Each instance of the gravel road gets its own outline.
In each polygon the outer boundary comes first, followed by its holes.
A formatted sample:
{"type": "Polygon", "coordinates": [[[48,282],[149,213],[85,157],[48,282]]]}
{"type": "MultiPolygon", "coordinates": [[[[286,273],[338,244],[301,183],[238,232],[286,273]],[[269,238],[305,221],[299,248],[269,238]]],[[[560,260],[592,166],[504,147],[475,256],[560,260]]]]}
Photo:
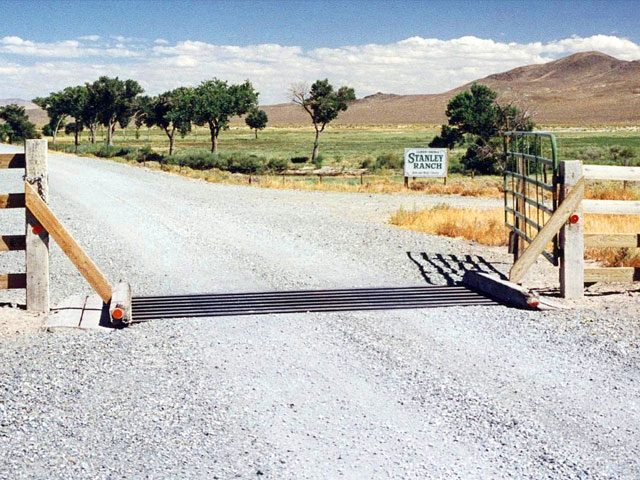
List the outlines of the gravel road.
{"type": "MultiPolygon", "coordinates": [[[[558,312],[525,312],[503,307],[465,307],[407,311],[229,317],[154,321],[107,333],[38,333],[0,340],[0,478],[166,478],[379,479],[595,478],[636,479],[640,477],[640,374],[637,336],[638,294],[633,292],[622,299],[558,312]]],[[[465,198],[288,191],[217,185],[100,160],[51,154],[50,159],[51,206],[111,280],[130,280],[136,295],[443,284],[474,265],[505,270],[509,260],[502,250],[397,229],[384,224],[391,210],[443,203],[492,207],[499,202],[465,198]]],[[[52,295],[55,300],[88,288],[56,246],[52,247],[52,295]]],[[[1,211],[2,234],[19,233],[24,228],[22,212],[1,211]]],[[[0,254],[1,271],[19,270],[21,254],[0,254]]],[[[0,191],[20,189],[20,177],[0,181],[0,191]]],[[[18,292],[0,292],[0,302],[23,301],[18,292]]]]}

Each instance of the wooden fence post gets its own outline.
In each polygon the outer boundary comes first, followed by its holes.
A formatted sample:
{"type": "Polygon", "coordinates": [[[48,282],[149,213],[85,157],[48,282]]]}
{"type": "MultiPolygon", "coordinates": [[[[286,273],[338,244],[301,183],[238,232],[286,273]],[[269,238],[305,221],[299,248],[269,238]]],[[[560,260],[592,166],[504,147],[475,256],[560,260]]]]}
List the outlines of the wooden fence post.
{"type": "MultiPolygon", "coordinates": [[[[560,266],[560,287],[562,297],[573,299],[583,298],[584,294],[584,225],[582,201],[574,213],[579,220],[575,223],[569,222],[560,230],[561,261],[560,266]]],[[[583,177],[583,166],[581,161],[561,161],[560,166],[560,174],[562,181],[560,192],[560,204],[574,185],[578,183],[583,177]]]]}
{"type": "MultiPolygon", "coordinates": [[[[49,313],[49,236],[29,210],[25,208],[26,216],[26,305],[29,311],[44,313],[49,313]]],[[[25,140],[26,181],[36,189],[45,202],[48,197],[47,148],[47,140],[25,140]]]]}

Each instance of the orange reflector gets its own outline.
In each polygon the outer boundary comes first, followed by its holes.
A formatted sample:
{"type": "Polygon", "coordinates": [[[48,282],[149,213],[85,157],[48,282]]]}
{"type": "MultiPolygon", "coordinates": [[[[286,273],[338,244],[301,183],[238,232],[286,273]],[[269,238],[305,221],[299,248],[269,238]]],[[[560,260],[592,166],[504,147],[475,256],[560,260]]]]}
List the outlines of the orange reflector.
{"type": "Polygon", "coordinates": [[[34,225],[32,229],[33,234],[38,235],[42,233],[44,229],[43,228],[41,225],[34,225]]]}
{"type": "Polygon", "coordinates": [[[539,306],[539,301],[535,300],[531,300],[526,303],[531,307],[535,307],[539,306]]]}
{"type": "Polygon", "coordinates": [[[124,315],[124,311],[122,309],[118,308],[117,308],[113,310],[112,314],[112,318],[116,320],[120,320],[122,319],[124,315]]]}
{"type": "Polygon", "coordinates": [[[580,217],[576,214],[572,214],[570,218],[570,222],[573,224],[576,224],[580,219],[580,217]]]}

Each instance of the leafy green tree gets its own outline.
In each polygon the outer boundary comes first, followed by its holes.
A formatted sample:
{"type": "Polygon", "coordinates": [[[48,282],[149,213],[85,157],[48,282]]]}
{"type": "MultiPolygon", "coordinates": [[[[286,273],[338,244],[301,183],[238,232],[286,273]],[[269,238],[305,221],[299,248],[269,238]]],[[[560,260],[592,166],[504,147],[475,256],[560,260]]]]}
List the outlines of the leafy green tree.
{"type": "Polygon", "coordinates": [[[0,123],[0,142],[8,142],[10,143],[13,135],[13,131],[10,126],[10,125],[6,123],[2,123],[1,125],[0,123]]]}
{"type": "Polygon", "coordinates": [[[253,108],[248,114],[245,119],[245,123],[252,129],[254,129],[255,133],[255,138],[258,139],[258,130],[264,129],[267,125],[268,119],[267,113],[263,110],[257,108],[253,108]]]}
{"type": "Polygon", "coordinates": [[[434,148],[454,148],[455,146],[464,142],[464,135],[459,129],[446,124],[442,126],[440,135],[435,137],[429,144],[429,147],[434,148]]]}
{"type": "Polygon", "coordinates": [[[193,89],[182,87],[171,91],[168,91],[152,98],[144,98],[141,103],[141,113],[140,117],[148,127],[157,126],[164,130],[169,140],[169,155],[173,155],[174,151],[175,134],[177,130],[183,138],[191,129],[191,124],[193,117],[193,89]]]}
{"type": "Polygon", "coordinates": [[[32,101],[41,108],[46,111],[49,118],[48,127],[45,132],[43,128],[43,133],[48,136],[52,136],[52,144],[55,145],[57,136],[59,129],[64,127],[65,121],[68,115],[66,112],[67,103],[67,99],[62,91],[60,92],[51,92],[49,96],[45,97],[38,97],[33,99],[32,101]]]}
{"type": "Polygon", "coordinates": [[[79,143],[79,135],[85,126],[89,129],[92,143],[95,143],[95,135],[98,123],[96,107],[89,104],[89,91],[87,87],[82,85],[65,88],[62,93],[65,100],[64,105],[64,111],[69,117],[74,118],[72,122],[64,128],[67,134],[74,133],[74,144],[77,150],[79,143]]]}
{"type": "Polygon", "coordinates": [[[91,84],[86,84],[88,91],[88,102],[95,110],[96,117],[100,123],[106,127],[107,135],[107,146],[113,146],[113,136],[117,124],[125,129],[137,109],[136,98],[144,91],[137,81],[128,79],[123,81],[117,77],[113,78],[102,76],[98,80],[91,84]]]}
{"type": "Polygon", "coordinates": [[[40,138],[40,136],[37,132],[34,124],[29,120],[24,107],[12,104],[0,108],[0,119],[5,121],[5,127],[3,127],[3,133],[8,139],[10,143],[20,142],[26,139],[40,138]]]}
{"type": "Polygon", "coordinates": [[[467,170],[472,170],[482,173],[494,173],[500,168],[502,160],[500,136],[509,130],[531,131],[536,126],[528,113],[511,104],[501,104],[496,101],[497,93],[485,85],[473,84],[471,88],[460,93],[451,99],[447,107],[446,114],[448,118],[448,124],[442,126],[441,134],[432,140],[429,146],[443,148],[451,148],[464,142],[466,136],[471,143],[461,161],[467,170]]]}
{"type": "Polygon", "coordinates": [[[314,82],[309,89],[302,85],[293,85],[290,91],[293,103],[300,105],[309,115],[315,128],[315,137],[312,155],[312,162],[315,162],[318,156],[319,144],[319,135],[325,129],[326,125],[335,119],[341,111],[347,111],[349,101],[356,100],[354,89],[346,86],[341,86],[336,92],[327,79],[314,82]]]}
{"type": "Polygon", "coordinates": [[[257,104],[258,94],[248,80],[241,84],[234,84],[230,85],[225,81],[215,78],[203,82],[195,88],[193,94],[194,122],[198,125],[207,125],[210,131],[211,139],[211,153],[218,153],[218,137],[221,130],[228,128],[229,119],[234,116],[244,115],[257,104]]]}

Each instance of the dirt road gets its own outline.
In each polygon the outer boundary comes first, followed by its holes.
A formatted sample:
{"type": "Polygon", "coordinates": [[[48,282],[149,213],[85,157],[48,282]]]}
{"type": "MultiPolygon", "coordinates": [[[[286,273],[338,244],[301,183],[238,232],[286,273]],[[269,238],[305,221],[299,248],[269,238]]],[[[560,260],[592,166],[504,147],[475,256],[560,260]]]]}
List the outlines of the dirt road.
{"type": "MultiPolygon", "coordinates": [[[[503,307],[474,307],[385,312],[313,314],[162,320],[110,333],[36,334],[0,341],[0,478],[268,478],[279,479],[466,478],[638,478],[640,474],[640,390],[637,345],[592,333],[601,318],[627,323],[634,306],[603,311],[591,307],[552,313],[523,312],[503,307]]],[[[478,199],[285,191],[211,184],[99,160],[50,155],[51,206],[111,280],[130,280],[137,295],[267,290],[441,284],[476,264],[505,269],[508,259],[503,251],[396,229],[383,223],[395,208],[449,203],[478,206],[478,199]]],[[[56,299],[88,288],[55,246],[52,252],[52,292],[56,299]]],[[[1,211],[3,234],[18,233],[22,227],[20,214],[1,211]]],[[[18,268],[20,256],[2,256],[2,270],[18,268]]],[[[20,188],[20,178],[15,178],[0,187],[20,188]]]]}

